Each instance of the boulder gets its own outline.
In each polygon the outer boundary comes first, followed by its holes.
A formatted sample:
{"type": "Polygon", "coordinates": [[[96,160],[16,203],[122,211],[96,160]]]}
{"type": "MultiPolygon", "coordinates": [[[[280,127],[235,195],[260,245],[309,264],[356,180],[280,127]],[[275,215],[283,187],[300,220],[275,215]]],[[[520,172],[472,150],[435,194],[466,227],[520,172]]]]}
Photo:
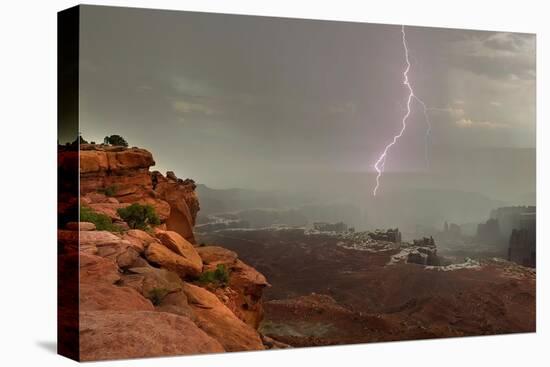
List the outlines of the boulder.
{"type": "Polygon", "coordinates": [[[174,252],[179,255],[196,265],[196,267],[202,269],[203,264],[202,260],[194,246],[184,238],[176,232],[172,231],[157,231],[156,236],[161,242],[161,243],[174,252]]]}
{"type": "Polygon", "coordinates": [[[245,323],[237,317],[212,293],[205,289],[188,283],[184,283],[184,291],[188,299],[188,302],[192,309],[196,317],[196,324],[209,335],[218,341],[228,351],[262,350],[264,347],[258,332],[253,328],[245,323]]]}
{"type": "Polygon", "coordinates": [[[235,291],[227,294],[228,300],[228,305],[231,305],[230,309],[243,321],[254,328],[258,328],[264,313],[262,300],[263,290],[270,286],[265,277],[254,268],[237,259],[235,263],[230,269],[230,273],[229,288],[235,291]]]}
{"type": "Polygon", "coordinates": [[[116,264],[111,260],[99,256],[83,253],[79,253],[80,279],[80,284],[88,282],[92,284],[102,282],[112,284],[118,281],[120,278],[119,270],[116,264]]]}
{"type": "Polygon", "coordinates": [[[131,242],[123,239],[108,231],[92,231],[88,232],[80,232],[80,247],[82,251],[89,252],[94,248],[96,249],[95,254],[109,259],[114,261],[122,268],[130,266],[136,260],[139,255],[139,248],[137,249],[133,246],[131,242]]]}
{"type": "Polygon", "coordinates": [[[91,231],[87,232],[80,232],[80,244],[81,248],[88,248],[93,245],[97,250],[96,255],[110,259],[116,262],[119,267],[128,267],[136,260],[140,253],[132,245],[132,243],[119,237],[112,233],[107,231],[91,231]]]}
{"type": "Polygon", "coordinates": [[[228,270],[236,262],[237,258],[237,254],[232,251],[219,246],[204,246],[202,247],[197,247],[196,249],[203,262],[204,266],[204,270],[215,270],[218,265],[224,265],[228,270]]]}
{"type": "Polygon", "coordinates": [[[175,272],[184,279],[186,276],[197,277],[202,272],[202,262],[200,265],[196,262],[191,261],[182,256],[177,254],[162,244],[158,243],[151,243],[145,251],[145,256],[148,261],[175,272]]]}
{"type": "Polygon", "coordinates": [[[195,320],[195,316],[192,308],[188,303],[188,298],[182,290],[175,292],[167,294],[162,300],[159,305],[156,306],[155,309],[160,312],[167,312],[176,314],[188,317],[193,320],[195,320]]]}
{"type": "Polygon", "coordinates": [[[220,300],[225,305],[238,317],[243,321],[254,328],[257,329],[263,317],[263,310],[262,299],[263,289],[270,286],[265,277],[255,269],[249,266],[237,258],[237,254],[234,252],[219,246],[205,246],[196,248],[203,261],[204,267],[204,271],[214,271],[218,265],[224,265],[230,274],[228,287],[213,288],[211,290],[220,300]]]}
{"type": "Polygon", "coordinates": [[[147,245],[152,242],[156,242],[156,240],[153,236],[146,232],[142,230],[137,229],[133,229],[126,232],[126,235],[139,239],[144,243],[147,245]]]}
{"type": "Polygon", "coordinates": [[[259,272],[254,268],[241,261],[238,258],[234,265],[231,269],[231,276],[230,285],[236,288],[241,288],[247,291],[245,292],[251,294],[262,291],[265,287],[270,286],[266,279],[264,275],[259,272]]]}
{"type": "Polygon", "coordinates": [[[165,269],[160,269],[148,266],[150,267],[144,267],[130,268],[126,271],[130,274],[125,274],[121,276],[120,284],[126,286],[132,287],[141,294],[146,297],[150,297],[151,293],[154,289],[162,289],[169,293],[176,292],[183,288],[183,282],[176,273],[165,269]]]}
{"type": "Polygon", "coordinates": [[[153,242],[158,242],[158,240],[154,238],[146,232],[141,230],[135,229],[131,229],[124,233],[122,237],[124,240],[128,241],[133,248],[141,254],[149,244],[153,242]]]}
{"type": "Polygon", "coordinates": [[[108,231],[87,231],[79,234],[80,244],[93,244],[97,246],[116,244],[120,242],[121,238],[112,233],[108,231]]]}
{"type": "Polygon", "coordinates": [[[138,268],[142,267],[153,268],[153,266],[144,258],[140,256],[128,267],[129,269],[134,268],[138,268]]]}
{"type": "Polygon", "coordinates": [[[81,282],[80,287],[80,311],[97,311],[101,310],[120,311],[153,311],[154,308],[151,302],[140,294],[135,289],[128,287],[122,287],[111,284],[108,282],[99,282],[95,283],[85,282],[81,282]]]}
{"type": "Polygon", "coordinates": [[[80,357],[82,361],[107,360],[114,359],[165,356],[174,355],[224,352],[224,348],[217,341],[210,337],[193,323],[189,318],[169,313],[149,311],[90,311],[80,313],[80,357]]]}
{"type": "Polygon", "coordinates": [[[139,253],[133,248],[129,246],[116,255],[116,261],[119,267],[123,268],[127,268],[132,266],[139,257],[139,253]]]}

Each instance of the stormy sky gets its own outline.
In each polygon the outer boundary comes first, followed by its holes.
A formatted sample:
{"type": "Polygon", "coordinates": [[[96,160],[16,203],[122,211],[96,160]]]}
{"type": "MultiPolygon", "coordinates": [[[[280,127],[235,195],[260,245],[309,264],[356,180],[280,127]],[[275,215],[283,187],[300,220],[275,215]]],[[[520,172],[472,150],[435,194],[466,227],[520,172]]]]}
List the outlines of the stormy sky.
{"type": "MultiPolygon", "coordinates": [[[[133,145],[153,151],[159,171],[174,170],[179,177],[189,177],[215,188],[237,187],[263,189],[292,188],[297,185],[305,189],[316,180],[332,178],[340,173],[372,173],[374,163],[385,146],[398,131],[406,106],[407,88],[402,84],[405,62],[400,25],[370,24],[84,6],[81,15],[80,113],[82,134],[88,140],[101,141],[106,134],[121,134],[133,145]]],[[[530,177],[502,193],[534,191],[535,101],[535,35],[413,27],[405,27],[412,65],[409,76],[416,94],[426,103],[432,127],[429,143],[429,164],[425,161],[426,123],[423,111],[415,103],[405,135],[390,152],[385,167],[388,173],[424,174],[425,182],[435,182],[434,177],[447,176],[442,182],[453,182],[457,189],[486,192],[496,185],[490,178],[502,171],[516,178],[515,169],[530,177]]]]}

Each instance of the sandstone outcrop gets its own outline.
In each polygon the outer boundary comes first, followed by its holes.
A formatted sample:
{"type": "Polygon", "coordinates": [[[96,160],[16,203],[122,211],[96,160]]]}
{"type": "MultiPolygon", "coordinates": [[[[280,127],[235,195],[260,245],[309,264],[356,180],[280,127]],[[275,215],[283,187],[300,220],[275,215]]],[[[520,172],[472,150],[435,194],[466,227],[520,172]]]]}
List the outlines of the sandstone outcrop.
{"type": "MultiPolygon", "coordinates": [[[[148,169],[156,164],[150,152],[143,149],[101,145],[81,144],[80,149],[80,176],[81,204],[90,206],[94,211],[105,214],[115,221],[121,220],[116,210],[132,203],[147,204],[153,206],[161,221],[166,224],[167,229],[176,231],[189,241],[195,243],[193,231],[197,214],[200,208],[194,181],[189,179],[184,180],[177,178],[173,172],[168,172],[166,178],[157,171],[151,173],[148,169]]],[[[71,161],[68,156],[60,160],[60,166],[65,161],[71,161]]],[[[74,155],[74,152],[65,152],[66,155],[74,155]]]]}
{"type": "MultiPolygon", "coordinates": [[[[158,172],[148,172],[155,163],[150,152],[142,149],[100,145],[80,144],[80,203],[70,202],[74,206],[86,206],[93,212],[106,215],[118,227],[113,232],[97,230],[103,222],[60,222],[62,229],[58,229],[58,243],[66,259],[79,258],[79,271],[80,353],[81,360],[90,360],[264,349],[264,342],[257,330],[263,311],[261,304],[262,291],[268,284],[265,277],[239,259],[236,253],[218,246],[196,247],[193,231],[197,214],[200,208],[194,180],[181,180],[172,172],[167,172],[166,177],[158,172]],[[134,203],[151,205],[159,217],[161,223],[145,230],[131,229],[118,214],[118,210],[134,203]],[[230,277],[223,284],[203,282],[201,276],[206,271],[215,271],[218,265],[224,265],[230,277]]],[[[67,157],[60,157],[60,164],[77,159],[73,151],[67,151],[67,157]]],[[[272,347],[276,347],[275,342],[266,342],[272,347]]]]}
{"type": "Polygon", "coordinates": [[[97,256],[84,253],[81,252],[79,257],[80,259],[80,282],[99,283],[107,283],[112,284],[120,280],[120,275],[118,267],[113,261],[97,256]]]}
{"type": "Polygon", "coordinates": [[[164,200],[169,203],[171,210],[170,215],[166,220],[166,224],[168,229],[178,232],[185,238],[192,243],[196,242],[194,237],[193,230],[195,223],[197,214],[200,208],[198,197],[195,190],[196,186],[193,180],[186,180],[178,179],[173,172],[168,172],[167,177],[163,177],[157,170],[152,173],[152,181],[155,192],[164,200]]]}
{"type": "Polygon", "coordinates": [[[176,232],[172,231],[158,231],[157,234],[157,238],[160,239],[161,243],[168,248],[177,254],[183,257],[195,265],[198,269],[202,270],[203,265],[202,260],[197,251],[191,243],[190,243],[176,232]]]}
{"type": "Polygon", "coordinates": [[[202,268],[199,264],[179,255],[160,243],[151,243],[145,251],[145,256],[149,262],[173,271],[185,279],[186,276],[197,277],[201,272],[202,268]]]}
{"type": "Polygon", "coordinates": [[[151,302],[139,294],[135,289],[128,287],[120,287],[113,284],[121,280],[117,265],[111,260],[98,256],[89,255],[81,253],[80,258],[80,287],[79,291],[80,307],[80,311],[94,311],[105,310],[128,311],[152,311],[153,309],[151,302]]]}
{"type": "Polygon", "coordinates": [[[151,302],[138,293],[135,289],[128,287],[122,287],[102,282],[95,283],[85,282],[81,282],[80,287],[80,311],[98,311],[102,310],[117,311],[153,311],[154,308],[151,302]]]}
{"type": "Polygon", "coordinates": [[[128,286],[133,288],[144,296],[148,298],[155,289],[161,289],[169,293],[180,291],[183,287],[183,282],[179,276],[174,272],[164,269],[158,269],[150,266],[148,267],[137,267],[128,269],[128,274],[122,275],[121,285],[128,286]]]}
{"type": "Polygon", "coordinates": [[[219,246],[203,246],[196,249],[198,253],[202,259],[204,266],[205,270],[215,270],[218,265],[223,265],[228,268],[232,266],[236,261],[238,256],[235,252],[224,248],[219,246]]]}
{"type": "Polygon", "coordinates": [[[159,303],[155,308],[158,311],[163,312],[167,312],[188,317],[195,322],[196,319],[194,311],[193,313],[193,308],[189,305],[187,295],[181,290],[179,291],[167,294],[159,303]]]}
{"type": "Polygon", "coordinates": [[[80,245],[81,251],[91,252],[100,256],[114,261],[122,268],[130,266],[136,260],[139,255],[139,250],[129,241],[125,240],[110,232],[106,231],[80,231],[80,245]]]}
{"type": "Polygon", "coordinates": [[[185,282],[183,289],[187,297],[189,303],[197,319],[196,324],[209,335],[220,342],[224,347],[228,351],[260,350],[264,349],[261,339],[257,331],[242,321],[213,294],[207,290],[185,282]]]}
{"type": "Polygon", "coordinates": [[[149,172],[149,168],[155,164],[151,153],[143,149],[134,148],[114,147],[103,145],[87,145],[85,144],[80,146],[80,183],[81,193],[85,193],[104,188],[112,187],[116,189],[116,196],[124,196],[132,194],[142,194],[152,189],[149,172]]]}
{"type": "Polygon", "coordinates": [[[189,318],[165,312],[145,311],[127,312],[121,311],[93,312],[82,312],[80,319],[80,354],[81,360],[85,361],[162,356],[186,354],[209,353],[217,353],[225,351],[221,344],[196,326],[189,318]]]}
{"type": "Polygon", "coordinates": [[[218,265],[222,265],[230,272],[228,287],[221,287],[211,290],[234,314],[251,327],[258,328],[260,322],[263,316],[262,295],[264,288],[270,286],[265,277],[260,273],[237,258],[237,253],[218,246],[205,246],[196,248],[203,261],[205,271],[214,271],[218,265]]]}

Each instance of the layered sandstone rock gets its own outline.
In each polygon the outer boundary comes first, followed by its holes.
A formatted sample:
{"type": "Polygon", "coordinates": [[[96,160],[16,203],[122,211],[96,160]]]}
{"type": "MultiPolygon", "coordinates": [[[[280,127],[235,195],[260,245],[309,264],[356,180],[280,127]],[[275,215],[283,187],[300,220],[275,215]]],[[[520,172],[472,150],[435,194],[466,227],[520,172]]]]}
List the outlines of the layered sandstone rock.
{"type": "Polygon", "coordinates": [[[258,328],[264,313],[262,301],[262,296],[264,288],[270,286],[265,277],[254,268],[246,264],[238,259],[231,268],[231,273],[229,287],[236,291],[229,298],[233,306],[231,308],[239,318],[254,328],[258,328]]]}
{"type": "Polygon", "coordinates": [[[154,308],[151,302],[140,294],[135,289],[128,287],[122,287],[103,282],[92,283],[88,282],[81,282],[80,287],[80,311],[98,311],[102,310],[117,311],[153,311],[154,308]]]}
{"type": "Polygon", "coordinates": [[[106,231],[80,231],[80,245],[81,251],[83,251],[96,254],[102,257],[110,259],[114,261],[122,268],[132,265],[139,255],[139,249],[132,245],[130,241],[125,240],[110,232],[106,231]]]}
{"type": "Polygon", "coordinates": [[[230,268],[236,261],[238,256],[235,252],[224,248],[219,246],[203,246],[196,249],[198,253],[202,259],[205,269],[210,271],[215,270],[218,265],[223,265],[227,268],[230,268]]]}
{"type": "Polygon", "coordinates": [[[176,232],[172,231],[157,231],[157,238],[160,239],[161,243],[174,252],[179,255],[185,258],[192,263],[199,269],[202,270],[203,265],[202,260],[197,251],[191,243],[190,243],[176,232]]]}
{"type": "Polygon", "coordinates": [[[207,290],[185,282],[183,290],[196,317],[196,324],[209,335],[220,342],[224,347],[228,351],[260,350],[264,349],[261,339],[257,331],[242,321],[213,294],[207,290]]]}
{"type": "Polygon", "coordinates": [[[179,291],[170,293],[165,296],[159,303],[155,308],[158,311],[163,312],[167,312],[183,316],[189,317],[191,320],[196,321],[196,317],[192,307],[189,305],[187,295],[181,290],[179,291]]]}
{"type": "MultiPolygon", "coordinates": [[[[79,254],[80,278],[79,293],[81,360],[89,360],[264,349],[264,343],[256,329],[262,316],[261,292],[268,284],[262,275],[238,259],[236,253],[218,246],[196,247],[193,232],[197,213],[200,208],[194,181],[178,179],[173,172],[167,172],[166,177],[157,172],[150,173],[149,168],[155,164],[151,154],[143,149],[83,144],[80,153],[81,194],[79,203],[98,213],[107,215],[121,230],[114,233],[96,229],[92,223],[63,223],[64,229],[58,231],[59,243],[65,253],[79,254]],[[119,215],[117,210],[133,203],[147,204],[154,207],[162,223],[146,231],[129,228],[119,215]],[[218,265],[225,265],[230,275],[227,284],[203,284],[197,279],[205,271],[214,271],[218,265]]],[[[66,159],[75,159],[73,154],[66,159]]]]}
{"type": "Polygon", "coordinates": [[[134,229],[126,231],[122,236],[122,239],[128,241],[133,248],[141,254],[149,244],[153,242],[159,242],[145,231],[134,229]]]}
{"type": "Polygon", "coordinates": [[[161,289],[169,293],[180,291],[183,287],[183,282],[179,276],[174,272],[164,269],[159,269],[150,266],[146,267],[137,267],[128,269],[128,274],[122,275],[121,285],[128,286],[133,288],[144,296],[148,298],[155,289],[161,289]]]}
{"type": "Polygon", "coordinates": [[[157,170],[152,173],[152,181],[155,192],[164,200],[169,203],[171,210],[170,214],[166,221],[167,228],[179,233],[185,238],[192,243],[196,242],[194,237],[193,230],[195,223],[197,214],[200,209],[198,197],[195,190],[196,186],[193,180],[186,180],[178,179],[173,172],[168,172],[167,177],[163,177],[157,170]]]}
{"type": "Polygon", "coordinates": [[[103,282],[112,284],[120,280],[120,276],[119,269],[116,264],[112,261],[99,256],[92,255],[81,252],[79,257],[80,263],[80,282],[99,283],[103,282]]]}
{"type": "Polygon", "coordinates": [[[263,317],[262,295],[265,288],[270,286],[265,277],[260,273],[237,258],[237,253],[218,246],[206,246],[196,248],[203,261],[205,271],[214,271],[218,265],[223,265],[229,272],[229,281],[227,287],[218,287],[211,290],[234,314],[247,324],[257,329],[263,317]]]}
{"type": "Polygon", "coordinates": [[[202,265],[192,261],[174,252],[162,244],[156,243],[152,243],[146,248],[145,255],[148,261],[175,272],[183,278],[187,276],[196,277],[202,272],[202,265]]]}
{"type": "Polygon", "coordinates": [[[80,146],[80,189],[83,194],[91,191],[95,191],[99,188],[114,187],[116,196],[122,196],[139,193],[143,193],[152,189],[151,179],[149,173],[149,167],[155,165],[152,154],[146,150],[137,148],[133,148],[115,147],[103,145],[90,145],[84,144],[80,146]]]}
{"type": "MultiPolygon", "coordinates": [[[[94,211],[105,214],[115,221],[121,221],[117,211],[131,203],[147,204],[153,206],[161,221],[166,224],[166,228],[177,232],[189,241],[195,243],[193,231],[197,214],[200,208],[194,181],[178,179],[173,172],[168,172],[166,177],[156,171],[150,174],[149,167],[156,165],[151,153],[144,149],[102,145],[81,144],[80,149],[80,182],[81,204],[90,206],[94,211]],[[110,196],[101,193],[109,191],[110,196]]],[[[65,161],[70,161],[71,156],[60,160],[61,164],[65,161]]]]}
{"type": "Polygon", "coordinates": [[[90,311],[80,313],[80,358],[84,361],[147,357],[204,353],[217,353],[225,351],[222,345],[195,325],[189,318],[165,312],[145,311],[126,312],[122,311],[90,311]]]}
{"type": "Polygon", "coordinates": [[[129,287],[120,287],[114,284],[120,281],[121,274],[115,262],[100,256],[89,255],[81,252],[80,257],[80,280],[79,295],[80,311],[97,311],[101,310],[132,311],[153,311],[153,306],[150,301],[145,298],[134,289],[129,287]]]}

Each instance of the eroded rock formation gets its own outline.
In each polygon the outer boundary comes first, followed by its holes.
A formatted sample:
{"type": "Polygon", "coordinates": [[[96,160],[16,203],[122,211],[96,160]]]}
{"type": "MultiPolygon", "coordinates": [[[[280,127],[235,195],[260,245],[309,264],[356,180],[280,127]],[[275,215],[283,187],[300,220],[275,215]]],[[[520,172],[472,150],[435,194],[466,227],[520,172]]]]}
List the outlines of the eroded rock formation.
{"type": "Polygon", "coordinates": [[[114,146],[83,144],[80,148],[80,182],[81,202],[96,211],[107,215],[115,221],[121,220],[116,210],[132,203],[148,204],[154,207],[156,212],[167,229],[176,231],[190,242],[195,243],[193,231],[197,214],[200,208],[194,181],[189,179],[183,180],[177,178],[173,172],[167,172],[166,178],[159,171],[149,172],[150,167],[154,166],[155,162],[151,153],[145,149],[118,147],[114,146]]]}
{"type": "Polygon", "coordinates": [[[262,290],[269,285],[264,276],[240,260],[237,254],[218,246],[196,247],[193,231],[199,204],[193,180],[180,180],[171,171],[164,176],[157,172],[150,173],[148,168],[155,164],[151,153],[143,149],[116,147],[101,145],[81,145],[80,165],[81,181],[80,203],[95,212],[106,215],[117,225],[118,231],[97,230],[93,223],[82,222],[60,223],[63,227],[58,230],[59,243],[68,260],[79,256],[80,278],[79,306],[80,314],[80,359],[89,360],[252,350],[271,348],[276,342],[265,339],[256,331],[263,315],[262,290]],[[116,211],[133,203],[151,204],[161,219],[161,224],[146,231],[129,228],[116,211]],[[204,272],[213,272],[220,263],[226,266],[228,280],[223,283],[202,280],[204,272]]]}

